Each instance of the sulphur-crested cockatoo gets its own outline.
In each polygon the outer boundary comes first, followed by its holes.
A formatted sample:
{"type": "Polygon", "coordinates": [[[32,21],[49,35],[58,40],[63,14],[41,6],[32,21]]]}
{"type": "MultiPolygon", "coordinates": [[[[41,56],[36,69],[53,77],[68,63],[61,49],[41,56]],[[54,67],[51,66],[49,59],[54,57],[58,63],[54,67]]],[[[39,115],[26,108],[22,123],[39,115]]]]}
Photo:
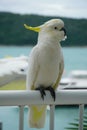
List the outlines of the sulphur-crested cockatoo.
{"type": "MultiPolygon", "coordinates": [[[[50,91],[51,95],[53,98],[54,101],[55,99],[55,89],[57,88],[63,72],[64,67],[64,63],[62,51],[61,50],[60,41],[64,40],[66,35],[66,32],[64,28],[64,22],[60,19],[53,19],[44,23],[43,25],[35,27],[32,27],[25,24],[24,25],[26,29],[32,30],[39,33],[38,36],[38,41],[36,46],[32,49],[29,59],[29,63],[27,77],[27,89],[30,90],[39,90],[41,95],[41,97],[44,101],[45,94],[46,96],[45,90],[46,90],[50,91]]],[[[30,106],[29,121],[30,127],[39,128],[45,127],[44,126],[45,122],[46,110],[46,106],[42,105],[32,105],[34,106],[30,106]]]]}

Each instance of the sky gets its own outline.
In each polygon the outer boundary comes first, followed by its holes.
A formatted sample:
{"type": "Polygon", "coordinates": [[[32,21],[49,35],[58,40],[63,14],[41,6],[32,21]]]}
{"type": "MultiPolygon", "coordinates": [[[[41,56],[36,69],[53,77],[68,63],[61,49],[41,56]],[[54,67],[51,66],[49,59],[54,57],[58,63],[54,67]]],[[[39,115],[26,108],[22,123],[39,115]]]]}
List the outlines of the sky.
{"type": "Polygon", "coordinates": [[[22,14],[38,14],[40,15],[55,16],[67,17],[74,18],[86,18],[87,20],[87,0],[0,0],[0,12],[4,11],[7,12],[17,13],[22,14]]]}

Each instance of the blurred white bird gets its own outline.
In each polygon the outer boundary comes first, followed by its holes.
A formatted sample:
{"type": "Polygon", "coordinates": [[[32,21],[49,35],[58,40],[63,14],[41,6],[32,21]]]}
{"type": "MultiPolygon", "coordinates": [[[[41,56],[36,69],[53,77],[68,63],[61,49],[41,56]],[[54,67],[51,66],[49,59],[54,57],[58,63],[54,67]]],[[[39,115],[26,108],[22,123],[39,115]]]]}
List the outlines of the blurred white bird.
{"type": "MultiPolygon", "coordinates": [[[[66,37],[66,32],[64,26],[64,22],[60,19],[52,19],[40,26],[36,27],[26,26],[28,25],[24,24],[25,28],[38,32],[39,32],[38,40],[37,45],[33,48],[29,58],[28,72],[27,75],[27,89],[34,90],[39,90],[41,95],[41,97],[44,101],[45,94],[46,96],[45,90],[51,91],[50,92],[52,97],[55,102],[56,97],[55,93],[55,89],[57,88],[61,78],[63,72],[64,66],[63,55],[61,50],[60,41],[64,40],[66,37]]],[[[42,105],[33,105],[35,106],[30,106],[29,123],[31,128],[32,127],[40,128],[44,127],[46,111],[46,106],[42,105]]]]}
{"type": "Polygon", "coordinates": [[[0,59],[0,86],[2,86],[10,82],[13,82],[11,81],[18,79],[16,80],[21,79],[26,77],[26,72],[28,65],[28,60],[27,56],[19,56],[21,57],[16,57],[6,58],[0,59]]]}

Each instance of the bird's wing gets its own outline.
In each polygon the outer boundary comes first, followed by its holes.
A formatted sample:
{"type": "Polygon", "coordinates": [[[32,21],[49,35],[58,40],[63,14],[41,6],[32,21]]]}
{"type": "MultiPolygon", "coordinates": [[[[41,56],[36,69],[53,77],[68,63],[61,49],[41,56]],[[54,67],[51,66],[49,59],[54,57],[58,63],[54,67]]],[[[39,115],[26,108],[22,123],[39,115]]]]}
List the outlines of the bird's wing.
{"type": "Polygon", "coordinates": [[[57,79],[54,85],[53,86],[53,87],[55,90],[58,86],[62,76],[64,68],[64,61],[62,60],[59,65],[59,71],[57,79]]]}
{"type": "MultiPolygon", "coordinates": [[[[35,83],[37,79],[39,71],[40,71],[40,66],[38,61],[39,59],[38,60],[39,53],[38,49],[39,50],[38,46],[35,46],[32,51],[29,58],[28,70],[27,77],[27,83],[26,85],[27,89],[34,90],[35,88],[35,83]]],[[[39,105],[32,105],[34,106],[30,105],[29,108],[30,113],[29,111],[30,115],[29,113],[29,121],[30,127],[35,128],[40,128],[44,127],[46,112],[46,106],[42,105],[37,106],[39,105]]]]}
{"type": "Polygon", "coordinates": [[[32,51],[29,58],[28,70],[27,77],[26,85],[27,89],[34,90],[35,88],[35,84],[39,70],[40,66],[39,68],[38,59],[38,48],[39,47],[35,46],[32,51]]]}

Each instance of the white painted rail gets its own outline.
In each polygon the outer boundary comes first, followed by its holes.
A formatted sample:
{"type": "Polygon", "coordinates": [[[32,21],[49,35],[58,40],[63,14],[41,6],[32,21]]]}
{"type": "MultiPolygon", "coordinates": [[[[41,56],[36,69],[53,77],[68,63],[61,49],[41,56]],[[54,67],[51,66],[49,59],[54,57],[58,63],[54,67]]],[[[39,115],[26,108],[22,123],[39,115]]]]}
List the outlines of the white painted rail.
{"type": "Polygon", "coordinates": [[[52,117],[54,117],[54,107],[51,106],[54,105],[52,106],[57,105],[73,105],[71,104],[75,105],[75,104],[79,105],[80,109],[80,119],[79,124],[80,122],[78,130],[83,130],[83,116],[84,104],[87,104],[87,89],[82,89],[80,90],[58,90],[56,93],[56,101],[54,102],[49,92],[46,92],[46,95],[44,101],[41,99],[40,94],[38,91],[25,91],[27,90],[19,91],[0,91],[0,106],[20,106],[20,110],[19,121],[20,125],[19,123],[19,130],[23,130],[23,106],[27,105],[40,104],[44,104],[51,105],[50,120],[50,130],[54,130],[54,120],[53,122],[52,117]]]}
{"type": "Polygon", "coordinates": [[[51,105],[49,104],[61,105],[65,105],[80,104],[87,104],[87,90],[60,90],[56,92],[56,101],[54,102],[49,92],[45,92],[47,93],[43,102],[42,98],[41,100],[40,93],[37,91],[28,91],[25,90],[21,91],[0,91],[0,106],[16,106],[34,104],[46,104],[51,105]]]}

